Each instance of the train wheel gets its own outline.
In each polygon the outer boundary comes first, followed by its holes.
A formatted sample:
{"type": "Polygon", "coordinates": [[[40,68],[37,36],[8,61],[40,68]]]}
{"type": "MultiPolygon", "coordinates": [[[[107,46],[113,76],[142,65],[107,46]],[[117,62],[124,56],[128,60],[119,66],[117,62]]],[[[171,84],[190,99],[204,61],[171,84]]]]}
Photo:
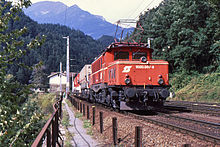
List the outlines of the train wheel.
{"type": "Polygon", "coordinates": [[[90,102],[94,103],[95,101],[94,96],[91,94],[90,93],[89,100],[90,102]]]}
{"type": "Polygon", "coordinates": [[[113,98],[111,102],[112,103],[112,107],[116,109],[117,107],[116,102],[113,98]]]}
{"type": "Polygon", "coordinates": [[[114,99],[111,97],[111,103],[113,108],[116,109],[120,109],[120,102],[118,100],[114,99]]]}
{"type": "Polygon", "coordinates": [[[107,95],[106,94],[106,90],[104,88],[101,93],[101,102],[104,103],[105,103],[107,95]]]}
{"type": "Polygon", "coordinates": [[[108,94],[105,101],[108,106],[112,105],[111,104],[111,96],[108,94]]]}

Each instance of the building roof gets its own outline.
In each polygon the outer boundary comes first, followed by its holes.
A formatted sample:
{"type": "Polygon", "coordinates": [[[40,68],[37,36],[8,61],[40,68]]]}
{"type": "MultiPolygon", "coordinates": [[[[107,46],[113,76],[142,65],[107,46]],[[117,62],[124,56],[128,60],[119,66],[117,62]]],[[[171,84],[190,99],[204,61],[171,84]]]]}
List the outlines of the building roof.
{"type": "MultiPolygon", "coordinates": [[[[60,72],[53,72],[47,77],[49,78],[53,77],[57,75],[59,76],[60,72]]],[[[73,75],[73,77],[78,73],[72,72],[71,71],[69,76],[72,77],[73,75]]],[[[61,74],[64,76],[66,76],[66,71],[63,73],[61,74]]]]}

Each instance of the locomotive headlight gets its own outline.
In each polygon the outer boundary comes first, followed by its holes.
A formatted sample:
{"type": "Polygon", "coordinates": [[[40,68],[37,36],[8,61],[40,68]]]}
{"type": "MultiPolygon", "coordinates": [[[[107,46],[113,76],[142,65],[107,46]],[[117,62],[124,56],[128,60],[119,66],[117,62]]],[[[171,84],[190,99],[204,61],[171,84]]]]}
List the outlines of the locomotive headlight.
{"type": "Polygon", "coordinates": [[[146,62],[147,60],[148,59],[144,56],[140,58],[141,62],[146,62]]]}
{"type": "Polygon", "coordinates": [[[127,85],[131,82],[130,78],[126,78],[125,80],[125,84],[127,84],[127,85]]]}
{"type": "Polygon", "coordinates": [[[161,77],[158,81],[158,84],[162,85],[163,83],[164,85],[164,81],[161,77]]]}

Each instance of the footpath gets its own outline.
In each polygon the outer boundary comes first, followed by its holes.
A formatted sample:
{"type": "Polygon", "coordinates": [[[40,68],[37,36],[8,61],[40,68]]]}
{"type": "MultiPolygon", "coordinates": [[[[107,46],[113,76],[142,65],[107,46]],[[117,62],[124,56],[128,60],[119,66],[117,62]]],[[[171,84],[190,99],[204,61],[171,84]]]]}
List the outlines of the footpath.
{"type": "Polygon", "coordinates": [[[65,112],[66,110],[69,116],[69,126],[66,128],[69,130],[62,129],[61,132],[64,136],[64,143],[66,138],[65,135],[67,130],[71,136],[71,142],[70,140],[71,146],[78,147],[95,147],[100,146],[97,140],[94,140],[91,136],[87,134],[87,130],[84,128],[83,127],[83,123],[80,119],[75,117],[75,113],[68,105],[65,101],[64,99],[63,102],[64,106],[63,109],[65,112]]]}

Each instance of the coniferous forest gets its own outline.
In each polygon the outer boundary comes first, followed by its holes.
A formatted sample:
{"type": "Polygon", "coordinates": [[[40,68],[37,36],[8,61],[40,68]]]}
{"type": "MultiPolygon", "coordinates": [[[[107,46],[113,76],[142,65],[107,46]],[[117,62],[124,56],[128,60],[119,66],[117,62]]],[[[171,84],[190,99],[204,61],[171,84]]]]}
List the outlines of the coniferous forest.
{"type": "MultiPolygon", "coordinates": [[[[66,39],[62,38],[68,36],[70,37],[70,71],[76,71],[74,72],[80,71],[84,64],[88,64],[92,62],[95,57],[104,49],[103,45],[98,41],[95,40],[91,37],[86,35],[82,32],[78,30],[71,29],[65,26],[49,24],[38,24],[22,13],[20,15],[20,20],[10,24],[9,31],[15,29],[19,29],[26,25],[27,33],[23,34],[22,39],[26,41],[31,40],[35,36],[44,36],[44,41],[42,45],[26,53],[25,57],[20,58],[20,62],[28,66],[32,66],[40,62],[42,62],[45,67],[46,74],[48,75],[52,72],[59,71],[59,65],[62,61],[64,72],[66,69],[66,48],[67,44],[66,39]]],[[[16,65],[11,65],[9,73],[16,75],[17,79],[22,83],[28,84],[31,75],[31,71],[20,67],[16,65]]]]}
{"type": "MultiPolygon", "coordinates": [[[[80,71],[84,64],[91,63],[96,56],[103,50],[112,38],[105,36],[96,41],[91,37],[78,30],[71,29],[65,26],[48,24],[39,24],[23,14],[22,9],[31,5],[30,0],[20,0],[19,4],[13,6],[4,0],[0,1],[0,11],[1,15],[0,22],[0,110],[0,144],[4,146],[30,146],[41,128],[44,124],[43,115],[37,104],[39,100],[33,100],[30,89],[35,80],[36,73],[42,73],[45,77],[52,72],[59,71],[59,63],[63,62],[63,69],[65,72],[66,56],[66,40],[62,38],[70,35],[70,59],[71,71],[75,72],[80,71]],[[36,71],[37,68],[41,71],[36,71]]],[[[158,7],[148,10],[139,16],[139,21],[144,29],[142,35],[136,36],[135,40],[147,43],[148,38],[153,38],[151,45],[154,50],[153,54],[154,58],[167,60],[169,63],[170,75],[170,79],[172,87],[177,93],[177,97],[181,97],[181,100],[196,100],[212,101],[219,102],[220,92],[220,20],[220,4],[219,0],[164,0],[158,7]],[[194,99],[189,96],[200,96],[200,99],[194,99]]],[[[136,29],[132,35],[140,31],[136,29]]],[[[45,79],[43,83],[46,84],[45,79]]]]}
{"type": "Polygon", "coordinates": [[[188,72],[197,71],[200,73],[204,73],[216,71],[219,67],[220,53],[220,30],[219,3],[215,4],[208,1],[202,0],[164,0],[158,7],[145,12],[144,14],[140,15],[139,20],[144,29],[143,36],[139,36],[137,38],[138,41],[141,37],[141,41],[147,43],[147,38],[153,38],[152,45],[155,51],[153,56],[169,61],[170,67],[170,72],[173,73],[177,71],[184,71],[188,72]]]}
{"type": "MultiPolygon", "coordinates": [[[[170,82],[176,94],[176,100],[183,100],[219,102],[220,100],[220,33],[220,0],[208,0],[210,1],[202,0],[164,0],[158,7],[145,11],[145,13],[139,16],[139,21],[144,29],[143,35],[136,36],[136,41],[139,41],[147,43],[148,38],[152,38],[151,45],[154,50],[153,54],[154,58],[167,60],[169,62],[170,82]]],[[[135,30],[133,34],[138,33],[140,30],[135,30]]]]}

